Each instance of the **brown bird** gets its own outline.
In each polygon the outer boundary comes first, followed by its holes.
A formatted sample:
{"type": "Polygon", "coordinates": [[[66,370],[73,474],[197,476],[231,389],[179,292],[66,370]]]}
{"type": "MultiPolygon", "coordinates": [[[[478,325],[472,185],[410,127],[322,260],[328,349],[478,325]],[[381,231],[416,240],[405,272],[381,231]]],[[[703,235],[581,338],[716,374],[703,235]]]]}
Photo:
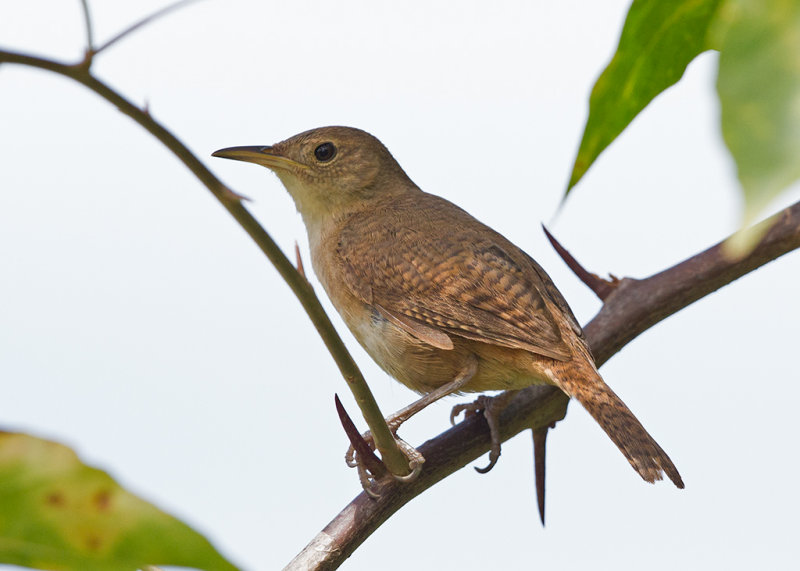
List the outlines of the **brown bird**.
{"type": "MultiPolygon", "coordinates": [[[[566,301],[543,269],[525,252],[454,204],[417,187],[378,139],[361,130],[344,127],[325,127],[301,133],[273,146],[235,147],[215,151],[214,156],[256,163],[272,169],[292,196],[308,231],[313,269],[338,312],[361,345],[385,371],[412,390],[435,398],[420,399],[421,407],[447,393],[515,390],[541,383],[554,385],[581,403],[614,442],[641,477],[651,483],[667,475],[678,488],[685,486],[671,460],[617,395],[605,383],[599,375],[581,329],[566,301]]],[[[487,418],[494,434],[490,468],[499,455],[499,438],[492,418],[487,418]]],[[[410,414],[393,423],[393,430],[410,414]]]]}

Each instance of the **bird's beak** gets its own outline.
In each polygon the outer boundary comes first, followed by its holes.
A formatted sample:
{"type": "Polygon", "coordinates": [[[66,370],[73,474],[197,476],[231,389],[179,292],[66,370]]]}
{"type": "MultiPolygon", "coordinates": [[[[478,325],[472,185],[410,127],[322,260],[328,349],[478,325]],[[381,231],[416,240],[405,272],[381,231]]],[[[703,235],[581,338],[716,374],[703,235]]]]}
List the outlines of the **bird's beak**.
{"type": "Polygon", "coordinates": [[[303,167],[302,164],[280,155],[276,153],[272,146],[239,146],[225,148],[215,151],[211,156],[253,163],[261,165],[271,169],[286,170],[290,170],[303,167]]]}

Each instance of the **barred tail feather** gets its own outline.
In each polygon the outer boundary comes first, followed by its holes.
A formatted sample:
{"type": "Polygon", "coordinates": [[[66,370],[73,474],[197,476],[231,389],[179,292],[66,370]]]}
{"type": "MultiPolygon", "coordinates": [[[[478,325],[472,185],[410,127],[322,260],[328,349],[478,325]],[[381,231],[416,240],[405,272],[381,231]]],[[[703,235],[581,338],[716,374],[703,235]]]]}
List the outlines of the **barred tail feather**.
{"type": "Polygon", "coordinates": [[[604,430],[643,479],[651,483],[662,479],[662,473],[666,473],[670,480],[680,489],[685,487],[678,471],[666,453],[650,435],[630,410],[605,382],[595,370],[588,371],[588,366],[577,372],[572,361],[569,368],[563,368],[553,380],[565,393],[579,401],[604,430]]]}

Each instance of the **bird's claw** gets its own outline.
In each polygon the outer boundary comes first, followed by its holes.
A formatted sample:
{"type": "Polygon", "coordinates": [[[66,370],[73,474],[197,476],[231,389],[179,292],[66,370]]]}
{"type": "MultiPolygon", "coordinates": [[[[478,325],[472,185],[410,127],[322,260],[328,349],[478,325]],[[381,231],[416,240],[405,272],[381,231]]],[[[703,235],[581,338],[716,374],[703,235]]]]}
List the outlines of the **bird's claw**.
{"type": "MultiPolygon", "coordinates": [[[[393,479],[405,483],[414,481],[420,474],[425,460],[424,456],[413,447],[397,436],[396,432],[399,425],[394,427],[389,423],[390,430],[400,450],[408,461],[410,472],[404,475],[391,474],[393,479]]],[[[373,498],[378,498],[380,494],[376,490],[378,480],[364,465],[359,459],[354,448],[351,444],[345,455],[345,461],[348,467],[357,468],[359,479],[365,492],[373,498]]],[[[368,431],[361,435],[366,444],[374,451],[376,448],[372,434],[368,431]]]]}
{"type": "Polygon", "coordinates": [[[455,420],[463,411],[465,419],[481,412],[486,420],[490,430],[491,448],[489,454],[489,464],[483,468],[474,467],[478,473],[485,474],[493,468],[499,459],[501,452],[501,441],[499,427],[498,417],[506,403],[504,398],[500,403],[500,406],[495,406],[496,399],[488,396],[480,395],[474,402],[455,405],[451,410],[450,418],[451,424],[455,425],[455,420]]]}
{"type": "Polygon", "coordinates": [[[481,397],[474,402],[458,404],[453,406],[450,413],[450,421],[453,426],[456,424],[456,419],[460,413],[464,412],[464,418],[466,419],[474,415],[483,410],[484,405],[482,401],[478,403],[481,397]]]}
{"type": "Polygon", "coordinates": [[[495,465],[499,459],[501,452],[501,447],[499,443],[492,442],[492,447],[489,453],[489,464],[483,468],[475,467],[474,468],[479,474],[484,474],[490,471],[495,465]]]}
{"type": "MultiPolygon", "coordinates": [[[[356,458],[356,452],[354,446],[351,444],[348,448],[345,455],[345,461],[348,467],[353,468],[358,467],[360,464],[356,458]]],[[[375,452],[376,448],[373,438],[369,430],[361,435],[361,437],[371,450],[375,452]]]]}

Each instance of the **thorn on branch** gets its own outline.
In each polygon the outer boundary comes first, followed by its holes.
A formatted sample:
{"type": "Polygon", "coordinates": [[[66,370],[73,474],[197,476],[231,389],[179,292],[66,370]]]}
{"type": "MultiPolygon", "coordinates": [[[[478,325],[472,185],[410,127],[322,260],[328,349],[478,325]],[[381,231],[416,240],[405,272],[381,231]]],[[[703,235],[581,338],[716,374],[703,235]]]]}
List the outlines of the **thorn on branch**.
{"type": "Polygon", "coordinates": [[[532,428],[535,482],[538,509],[542,526],[545,526],[545,493],[546,441],[548,430],[556,425],[553,423],[542,428],[532,428]]]}
{"type": "Polygon", "coordinates": [[[544,225],[541,226],[551,244],[570,269],[574,272],[581,281],[585,284],[603,301],[614,291],[621,281],[615,276],[609,274],[610,279],[604,279],[597,275],[586,270],[556,239],[548,230],[544,225]]]}
{"type": "Polygon", "coordinates": [[[296,241],[294,247],[295,251],[296,263],[296,267],[298,272],[303,278],[307,280],[306,274],[305,273],[301,255],[298,244],[296,241]]]}
{"type": "Polygon", "coordinates": [[[231,189],[227,186],[223,184],[219,184],[219,194],[225,199],[232,202],[237,202],[252,201],[249,197],[240,194],[231,189]]]}
{"type": "Polygon", "coordinates": [[[335,402],[336,408],[340,421],[347,436],[356,453],[356,457],[373,476],[376,480],[380,478],[388,472],[387,468],[382,461],[378,458],[370,447],[362,437],[360,433],[344,408],[337,394],[335,394],[335,402]]]}

